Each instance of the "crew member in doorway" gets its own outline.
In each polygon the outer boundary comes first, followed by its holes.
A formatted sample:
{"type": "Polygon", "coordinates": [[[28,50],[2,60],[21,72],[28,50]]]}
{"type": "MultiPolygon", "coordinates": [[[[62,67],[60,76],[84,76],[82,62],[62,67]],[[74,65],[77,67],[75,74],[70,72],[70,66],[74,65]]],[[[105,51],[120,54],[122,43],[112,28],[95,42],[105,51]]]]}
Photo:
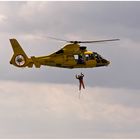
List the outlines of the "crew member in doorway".
{"type": "Polygon", "coordinates": [[[78,63],[76,64],[85,64],[84,56],[81,54],[79,54],[78,57],[78,63]]]}
{"type": "Polygon", "coordinates": [[[79,80],[79,90],[81,90],[81,85],[85,90],[85,86],[83,80],[84,74],[82,72],[81,75],[76,76],[78,75],[74,76],[77,77],[75,78],[79,80]]]}

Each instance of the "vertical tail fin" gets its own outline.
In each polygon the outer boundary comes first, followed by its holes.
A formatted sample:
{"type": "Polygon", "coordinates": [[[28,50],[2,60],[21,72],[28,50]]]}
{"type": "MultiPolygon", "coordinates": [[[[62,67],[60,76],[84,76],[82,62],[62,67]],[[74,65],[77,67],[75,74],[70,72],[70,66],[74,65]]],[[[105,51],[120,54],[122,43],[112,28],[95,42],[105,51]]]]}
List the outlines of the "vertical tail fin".
{"type": "Polygon", "coordinates": [[[16,39],[10,39],[10,42],[11,44],[15,55],[19,55],[20,54],[28,58],[27,56],[20,45],[16,39]]]}
{"type": "Polygon", "coordinates": [[[12,64],[18,67],[23,67],[28,66],[28,65],[30,62],[30,60],[20,45],[16,39],[10,39],[10,42],[12,46],[14,54],[13,55],[11,59],[10,64],[12,64]]]}

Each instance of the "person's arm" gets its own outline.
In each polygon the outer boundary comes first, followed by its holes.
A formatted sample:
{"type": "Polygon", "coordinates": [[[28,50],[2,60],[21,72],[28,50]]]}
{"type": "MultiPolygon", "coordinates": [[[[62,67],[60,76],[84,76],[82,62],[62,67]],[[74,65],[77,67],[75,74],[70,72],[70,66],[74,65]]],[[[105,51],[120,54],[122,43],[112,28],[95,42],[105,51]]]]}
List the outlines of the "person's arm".
{"type": "Polygon", "coordinates": [[[75,76],[77,80],[78,78],[77,73],[75,76]]]}

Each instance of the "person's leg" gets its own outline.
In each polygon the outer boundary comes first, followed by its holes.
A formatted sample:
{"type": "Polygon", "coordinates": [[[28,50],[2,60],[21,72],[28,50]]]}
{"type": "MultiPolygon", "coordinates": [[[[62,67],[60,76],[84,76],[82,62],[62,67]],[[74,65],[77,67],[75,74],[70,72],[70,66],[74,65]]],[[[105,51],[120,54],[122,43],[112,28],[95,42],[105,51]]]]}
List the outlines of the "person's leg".
{"type": "Polygon", "coordinates": [[[84,89],[85,89],[85,86],[83,81],[81,81],[81,83],[84,89]]]}
{"type": "Polygon", "coordinates": [[[79,90],[81,90],[81,80],[79,83],[79,90]]]}

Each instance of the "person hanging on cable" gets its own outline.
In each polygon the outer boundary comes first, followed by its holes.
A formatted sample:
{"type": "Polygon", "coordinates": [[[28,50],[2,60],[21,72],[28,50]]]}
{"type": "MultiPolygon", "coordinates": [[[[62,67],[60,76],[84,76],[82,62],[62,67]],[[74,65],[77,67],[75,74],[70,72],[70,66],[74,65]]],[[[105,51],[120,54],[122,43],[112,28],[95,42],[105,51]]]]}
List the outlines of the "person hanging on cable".
{"type": "Polygon", "coordinates": [[[84,74],[82,72],[81,75],[76,76],[78,75],[74,76],[77,77],[75,78],[79,80],[79,90],[81,90],[81,87],[82,85],[85,90],[85,86],[83,80],[84,74]]]}

